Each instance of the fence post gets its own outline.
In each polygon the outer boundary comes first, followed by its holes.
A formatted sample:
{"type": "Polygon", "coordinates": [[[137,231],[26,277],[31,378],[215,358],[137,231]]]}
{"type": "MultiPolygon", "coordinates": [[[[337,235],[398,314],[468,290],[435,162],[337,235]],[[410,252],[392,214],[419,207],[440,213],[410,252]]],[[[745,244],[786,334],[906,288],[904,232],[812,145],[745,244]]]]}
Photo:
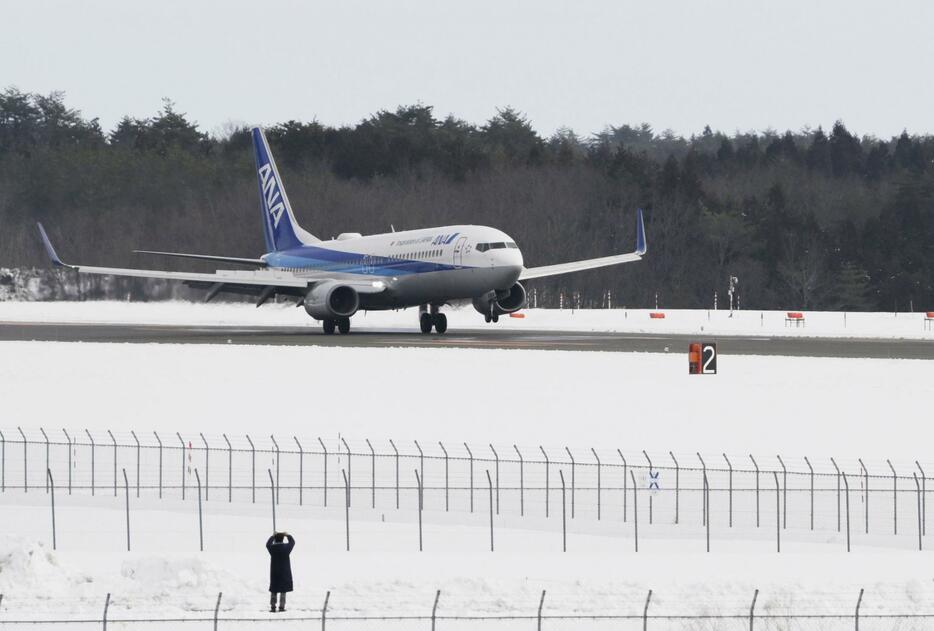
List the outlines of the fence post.
{"type": "Polygon", "coordinates": [[[602,471],[601,473],[602,464],[600,459],[594,448],[590,448],[593,454],[597,463],[597,516],[598,522],[601,518],[602,508],[602,471]]]}
{"type": "Polygon", "coordinates": [[[419,453],[419,468],[421,477],[424,478],[424,453],[417,440],[413,440],[414,443],[419,453]]]}
{"type": "Polygon", "coordinates": [[[704,496],[704,511],[707,516],[705,521],[706,531],[706,551],[710,553],[710,523],[711,521],[709,509],[709,485],[706,470],[703,474],[704,496]]]}
{"type": "Polygon", "coordinates": [[[926,536],[926,477],[923,469],[916,459],[915,463],[921,474],[921,484],[922,492],[921,490],[922,512],[922,534],[926,536]]]}
{"type": "Polygon", "coordinates": [[[200,551],[203,551],[203,521],[201,495],[202,497],[200,476],[197,467],[194,471],[196,478],[198,490],[198,506],[199,528],[199,535],[200,551]]]}
{"type": "Polygon", "coordinates": [[[280,449],[275,437],[271,433],[270,437],[275,449],[276,474],[275,479],[275,503],[278,504],[280,500],[280,449]]]}
{"type": "Polygon", "coordinates": [[[369,439],[365,440],[371,452],[371,508],[375,509],[376,485],[376,474],[375,470],[376,466],[376,457],[375,452],[369,439]]]}
{"type": "Polygon", "coordinates": [[[106,631],[107,627],[107,619],[110,601],[110,593],[107,593],[105,603],[102,619],[103,631],[106,631]]]}
{"type": "Polygon", "coordinates": [[[576,463],[572,453],[568,447],[565,447],[566,451],[569,457],[571,465],[571,518],[575,519],[575,500],[576,478],[575,471],[576,467],[576,463]]]}
{"type": "MultiPolygon", "coordinates": [[[[394,451],[395,465],[395,487],[396,509],[400,509],[400,455],[392,439],[388,440],[394,451]]],[[[472,499],[472,493],[471,495],[471,501],[472,499]]]]}
{"type": "Polygon", "coordinates": [[[489,496],[489,511],[490,533],[490,547],[492,553],[494,550],[494,523],[493,500],[493,485],[489,470],[486,468],[486,476],[488,480],[489,496]]]}
{"type": "Polygon", "coordinates": [[[209,501],[209,492],[210,488],[209,475],[209,446],[203,433],[199,433],[204,446],[205,478],[205,483],[204,487],[205,495],[205,501],[209,501]]]}
{"type": "Polygon", "coordinates": [[[232,504],[232,447],[228,437],[227,437],[225,433],[222,435],[224,439],[227,446],[228,454],[228,502],[232,504]]]}
{"type": "Polygon", "coordinates": [[[344,445],[347,453],[347,465],[346,470],[347,486],[346,484],[347,500],[348,504],[351,505],[352,501],[352,454],[348,444],[344,437],[341,437],[341,441],[344,445]]]}
{"type": "Polygon", "coordinates": [[[419,552],[423,552],[423,505],[422,482],[418,469],[415,470],[417,498],[418,520],[419,542],[419,552]]]}
{"type": "Polygon", "coordinates": [[[623,463],[623,518],[624,524],[627,520],[627,486],[628,482],[627,477],[627,471],[628,465],[625,456],[622,454],[620,449],[616,449],[623,463]]]}
{"type": "MultiPolygon", "coordinates": [[[[651,489],[651,480],[654,476],[654,468],[651,460],[645,449],[642,452],[648,464],[649,477],[650,479],[649,486],[651,489]]],[[[650,526],[653,522],[653,494],[650,493],[648,497],[648,522],[650,526]]],[[[634,487],[635,489],[635,482],[634,487]]]]}
{"type": "Polygon", "coordinates": [[[467,443],[465,441],[464,446],[468,453],[469,465],[469,494],[470,512],[474,513],[474,461],[472,453],[467,443]]]}
{"type": "Polygon", "coordinates": [[[563,475],[563,470],[559,468],[559,475],[561,483],[562,511],[562,548],[563,552],[567,551],[566,543],[567,541],[567,533],[566,528],[567,524],[566,509],[566,492],[565,479],[563,475]]]}
{"type": "Polygon", "coordinates": [[[632,480],[633,488],[634,522],[633,520],[634,528],[634,534],[635,552],[638,552],[638,515],[637,492],[637,487],[633,472],[631,469],[629,473],[632,480]]]}
{"type": "Polygon", "coordinates": [[[518,447],[514,443],[514,450],[516,451],[519,461],[520,483],[520,516],[524,516],[524,459],[518,447]]]}
{"type": "Polygon", "coordinates": [[[755,607],[759,591],[758,589],[755,589],[754,595],[750,609],[749,618],[749,631],[754,631],[754,615],[755,607]]]}
{"type": "Polygon", "coordinates": [[[809,469],[810,475],[810,530],[813,531],[814,529],[814,472],[810,462],[807,456],[805,456],[804,459],[809,469]]]}
{"type": "Polygon", "coordinates": [[[780,541],[781,521],[781,505],[780,487],[777,472],[773,471],[773,475],[776,489],[776,524],[777,546],[777,553],[781,551],[780,541]]]}
{"type": "Polygon", "coordinates": [[[897,474],[890,460],[886,459],[892,473],[893,485],[893,534],[897,536],[897,474]]]}
{"type": "Polygon", "coordinates": [[[162,498],[163,476],[163,445],[161,439],[155,430],[154,435],[157,441],[158,447],[158,496],[160,500],[162,498]]]}
{"type": "Polygon", "coordinates": [[[256,498],[256,467],[255,446],[250,436],[247,434],[245,435],[250,446],[251,454],[251,493],[252,497],[251,501],[255,504],[256,498]]]}
{"type": "MultiPolygon", "coordinates": [[[[706,508],[706,499],[702,496],[702,525],[706,525],[708,520],[708,516],[706,508]]],[[[702,475],[705,480],[706,478],[706,465],[704,460],[698,451],[697,456],[702,466],[702,475]]]]}
{"type": "Polygon", "coordinates": [[[732,528],[733,522],[733,469],[729,459],[725,453],[723,453],[724,460],[726,461],[728,468],[728,519],[729,527],[732,528]]]}
{"type": "Polygon", "coordinates": [[[436,615],[439,600],[441,591],[437,589],[432,610],[431,619],[431,631],[435,631],[436,615]]]}
{"type": "Polygon", "coordinates": [[[643,631],[647,631],[648,612],[649,606],[651,599],[652,594],[652,590],[650,589],[646,600],[643,615],[643,631]]]}
{"type": "Polygon", "coordinates": [[[326,597],[322,608],[321,615],[321,627],[322,631],[325,631],[326,621],[326,615],[330,594],[329,589],[326,593],[326,597]]]}
{"type": "Polygon", "coordinates": [[[836,473],[837,502],[837,529],[839,533],[841,530],[841,472],[832,456],[830,459],[835,469],[836,473]]]}
{"type": "Polygon", "coordinates": [[[494,456],[495,467],[496,509],[496,514],[499,515],[500,511],[500,475],[499,456],[492,444],[489,445],[489,446],[494,456]]]}
{"type": "Polygon", "coordinates": [[[545,462],[545,508],[546,518],[550,517],[550,462],[547,454],[540,444],[540,449],[543,455],[545,462]]]}
{"type": "Polygon", "coordinates": [[[869,493],[869,477],[868,468],[864,464],[861,458],[858,460],[864,473],[864,502],[865,524],[865,531],[867,535],[869,532],[869,511],[868,507],[869,493]]]}
{"type": "Polygon", "coordinates": [[[56,524],[55,511],[55,493],[54,482],[50,468],[47,468],[47,475],[46,482],[51,492],[51,513],[52,535],[53,550],[57,550],[56,524]]]}
{"type": "Polygon", "coordinates": [[[845,487],[846,509],[846,532],[847,552],[850,552],[851,548],[850,533],[850,512],[849,489],[848,482],[845,471],[842,475],[845,487]]]}
{"type": "Polygon", "coordinates": [[[139,498],[140,494],[140,465],[141,447],[138,439],[135,433],[135,431],[131,430],[131,434],[136,444],[136,497],[139,498]]]}
{"type": "Polygon", "coordinates": [[[756,528],[760,527],[760,483],[759,485],[760,473],[759,468],[753,456],[750,453],[749,457],[753,464],[755,469],[755,483],[756,505],[756,528]]]}
{"type": "Polygon", "coordinates": [[[275,506],[276,508],[275,486],[271,468],[267,468],[268,475],[270,484],[270,489],[271,507],[272,513],[273,529],[274,533],[278,532],[276,522],[276,513],[275,506]]]}
{"type": "Polygon", "coordinates": [[[345,490],[345,527],[346,551],[350,552],[349,516],[350,502],[350,483],[345,469],[340,469],[343,477],[345,490]]]}
{"type": "Polygon", "coordinates": [[[117,468],[118,470],[117,461],[117,443],[111,431],[108,428],[107,432],[111,439],[113,448],[113,483],[114,497],[117,497],[117,468]]]}
{"type": "MultiPolygon", "coordinates": [[[[46,467],[47,471],[50,470],[49,445],[49,440],[44,428],[40,427],[40,432],[42,433],[45,443],[46,467]]],[[[49,494],[49,481],[48,476],[45,481],[46,487],[46,493],[49,494]]]]}
{"type": "Polygon", "coordinates": [[[130,526],[129,497],[129,491],[128,480],[125,468],[122,469],[125,485],[125,501],[127,544],[127,552],[131,551],[130,526]]]}
{"type": "Polygon", "coordinates": [[[546,590],[543,590],[541,595],[538,609],[537,620],[537,631],[541,631],[542,627],[542,613],[544,601],[546,593],[546,590]]]}
{"type": "Polygon", "coordinates": [[[298,447],[299,451],[299,505],[302,506],[303,504],[303,457],[304,457],[302,445],[301,444],[297,437],[293,435],[293,439],[298,447]]]}
{"type": "Polygon", "coordinates": [[[922,549],[922,511],[921,488],[916,473],[912,471],[914,480],[916,486],[917,498],[918,529],[918,548],[920,552],[922,549]]]}
{"type": "MultiPolygon", "coordinates": [[[[65,436],[68,447],[68,492],[70,496],[72,493],[72,452],[73,448],[72,444],[72,440],[70,436],[67,431],[63,428],[62,430],[65,436]]],[[[0,432],[0,437],[2,437],[2,432],[0,432]]]]}
{"type": "MultiPolygon", "coordinates": [[[[323,504],[326,509],[327,506],[328,486],[327,479],[328,481],[327,470],[328,470],[327,463],[328,451],[322,439],[318,436],[318,441],[322,448],[323,454],[323,504]]],[[[397,507],[398,509],[398,502],[397,507]]]]}
{"type": "MultiPolygon", "coordinates": [[[[22,429],[18,426],[17,428],[22,437],[24,453],[24,493],[28,493],[28,442],[24,433],[22,429]]],[[[92,494],[93,496],[93,489],[92,494]]]]}
{"type": "Polygon", "coordinates": [[[449,458],[448,453],[442,442],[439,440],[439,445],[443,452],[445,476],[445,512],[449,512],[449,458]]]}
{"type": "Polygon", "coordinates": [[[180,442],[181,446],[181,465],[182,477],[182,499],[185,500],[186,490],[186,474],[185,449],[185,445],[184,441],[180,435],[177,431],[176,434],[180,442]]]}
{"type": "Polygon", "coordinates": [[[218,595],[215,607],[213,621],[213,627],[214,631],[217,631],[218,627],[218,618],[220,605],[222,597],[222,592],[219,592],[218,595]]]}
{"type": "Polygon", "coordinates": [[[782,488],[783,486],[782,499],[782,525],[783,529],[787,529],[787,470],[783,461],[780,455],[776,455],[777,458],[783,471],[782,488]]]}
{"type": "Polygon", "coordinates": [[[856,607],[855,614],[855,631],[859,631],[859,618],[861,602],[863,597],[864,591],[861,587],[856,607]]]}
{"type": "Polygon", "coordinates": [[[95,494],[95,482],[96,470],[95,455],[96,449],[95,443],[93,437],[87,429],[85,429],[86,434],[89,440],[91,449],[91,492],[93,497],[95,494]]]}
{"type": "Polygon", "coordinates": [[[670,456],[674,463],[675,467],[675,525],[679,524],[679,510],[680,478],[680,469],[679,464],[672,451],[669,451],[670,456]]]}

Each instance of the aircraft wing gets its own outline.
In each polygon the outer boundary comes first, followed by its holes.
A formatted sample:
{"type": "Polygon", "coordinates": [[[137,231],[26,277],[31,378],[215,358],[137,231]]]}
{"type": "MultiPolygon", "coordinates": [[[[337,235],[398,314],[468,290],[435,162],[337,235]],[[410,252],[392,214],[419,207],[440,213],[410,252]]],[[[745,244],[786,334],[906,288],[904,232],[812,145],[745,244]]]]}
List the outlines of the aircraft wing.
{"type": "Polygon", "coordinates": [[[207,301],[220,292],[224,292],[257,295],[262,296],[259,305],[275,293],[304,296],[307,290],[317,284],[333,280],[352,287],[360,294],[372,294],[384,292],[387,286],[381,281],[348,280],[323,277],[300,277],[288,272],[267,269],[255,270],[219,270],[213,273],[181,272],[127,268],[117,268],[77,265],[64,263],[54,249],[42,224],[38,222],[37,226],[47,254],[54,266],[68,268],[81,273],[142,278],[152,278],[181,281],[189,285],[202,288],[210,288],[207,301]]]}
{"type": "Polygon", "coordinates": [[[582,260],[558,264],[524,269],[520,275],[519,280],[525,280],[552,276],[591,269],[638,261],[646,254],[647,248],[642,210],[637,211],[637,234],[635,251],[629,253],[582,260]]]}

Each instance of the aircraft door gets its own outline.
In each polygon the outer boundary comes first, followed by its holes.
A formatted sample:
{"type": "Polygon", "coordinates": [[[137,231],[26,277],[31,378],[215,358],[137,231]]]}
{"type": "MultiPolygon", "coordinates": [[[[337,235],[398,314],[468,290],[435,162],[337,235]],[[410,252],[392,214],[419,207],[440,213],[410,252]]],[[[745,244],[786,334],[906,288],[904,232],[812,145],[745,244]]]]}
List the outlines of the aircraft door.
{"type": "Polygon", "coordinates": [[[453,263],[455,267],[459,267],[463,265],[463,256],[465,249],[465,245],[467,240],[466,236],[459,238],[455,245],[453,252],[453,263]]]}

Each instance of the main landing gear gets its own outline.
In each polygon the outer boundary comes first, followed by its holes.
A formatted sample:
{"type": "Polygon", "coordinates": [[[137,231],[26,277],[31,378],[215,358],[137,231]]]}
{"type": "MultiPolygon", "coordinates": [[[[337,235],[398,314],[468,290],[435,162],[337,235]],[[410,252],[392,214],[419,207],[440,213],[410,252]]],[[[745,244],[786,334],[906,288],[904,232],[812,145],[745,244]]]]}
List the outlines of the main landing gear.
{"type": "Polygon", "coordinates": [[[350,318],[339,318],[337,319],[324,319],[322,324],[324,333],[330,335],[335,332],[335,328],[342,334],[348,334],[350,330],[350,318]]]}
{"type": "Polygon", "coordinates": [[[433,327],[437,333],[444,334],[447,329],[447,320],[445,314],[440,313],[437,305],[431,305],[431,312],[427,311],[425,307],[421,307],[419,319],[420,329],[423,334],[430,334],[433,327]]]}

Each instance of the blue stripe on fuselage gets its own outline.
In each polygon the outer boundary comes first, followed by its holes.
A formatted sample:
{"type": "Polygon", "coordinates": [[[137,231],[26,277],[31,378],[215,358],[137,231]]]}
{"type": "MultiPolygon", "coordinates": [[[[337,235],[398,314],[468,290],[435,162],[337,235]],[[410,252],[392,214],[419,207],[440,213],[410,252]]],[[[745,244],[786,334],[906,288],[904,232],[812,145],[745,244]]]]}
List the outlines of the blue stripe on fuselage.
{"type": "Polygon", "coordinates": [[[271,253],[266,256],[267,265],[276,268],[297,268],[315,271],[348,273],[381,276],[396,276],[459,269],[466,267],[434,262],[392,258],[335,250],[313,246],[306,246],[299,248],[271,253]]]}

